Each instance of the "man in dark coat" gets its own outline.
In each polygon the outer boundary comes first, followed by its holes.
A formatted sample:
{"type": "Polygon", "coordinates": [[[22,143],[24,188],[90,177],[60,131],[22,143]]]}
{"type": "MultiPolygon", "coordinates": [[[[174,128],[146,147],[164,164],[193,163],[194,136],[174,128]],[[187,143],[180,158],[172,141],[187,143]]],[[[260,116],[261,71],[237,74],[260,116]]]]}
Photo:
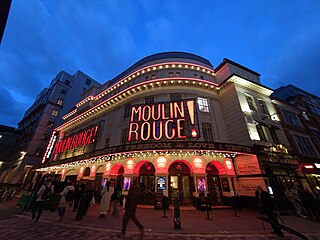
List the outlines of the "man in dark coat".
{"type": "Polygon", "coordinates": [[[305,189],[301,186],[298,186],[298,195],[302,203],[308,214],[311,219],[314,217],[316,221],[319,221],[320,217],[320,213],[317,207],[316,201],[314,197],[311,192],[305,189]]]}
{"type": "MultiPolygon", "coordinates": [[[[277,217],[277,215],[274,211],[274,206],[273,202],[269,193],[263,190],[261,185],[257,185],[255,194],[256,196],[256,198],[260,211],[261,214],[265,214],[267,217],[269,219],[277,224],[279,224],[277,217]]],[[[277,234],[277,236],[282,237],[284,237],[284,235],[280,228],[276,225],[275,224],[271,224],[273,231],[272,233],[277,234]]]]}
{"type": "Polygon", "coordinates": [[[138,199],[141,194],[140,187],[134,184],[130,187],[128,194],[126,198],[125,207],[125,212],[123,218],[122,227],[122,231],[120,237],[125,237],[126,231],[127,226],[130,219],[135,223],[140,230],[141,234],[140,233],[141,238],[144,234],[144,228],[142,224],[140,223],[136,217],[136,212],[138,201],[138,199]]]}

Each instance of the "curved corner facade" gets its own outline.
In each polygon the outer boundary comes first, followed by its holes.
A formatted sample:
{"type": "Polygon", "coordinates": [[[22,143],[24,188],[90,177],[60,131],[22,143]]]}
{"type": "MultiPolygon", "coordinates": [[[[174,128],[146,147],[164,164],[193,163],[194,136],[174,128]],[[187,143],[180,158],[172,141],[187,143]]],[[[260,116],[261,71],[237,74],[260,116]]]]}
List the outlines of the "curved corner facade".
{"type": "Polygon", "coordinates": [[[208,194],[213,204],[220,205],[229,203],[232,196],[240,195],[245,198],[253,198],[256,185],[261,183],[265,188],[270,187],[276,192],[284,187],[281,182],[270,180],[267,172],[276,169],[281,176],[290,176],[290,181],[299,181],[299,173],[295,171],[295,164],[286,147],[288,143],[269,97],[273,91],[260,84],[259,75],[253,71],[226,59],[215,70],[209,61],[193,54],[175,52],[157,54],[144,58],[125,71],[90,94],[76,105],[75,109],[64,116],[65,122],[55,129],[43,159],[43,164],[36,170],[42,173],[53,173],[60,174],[62,180],[75,180],[94,181],[99,187],[107,178],[120,182],[124,190],[128,190],[133,181],[138,182],[146,191],[142,201],[147,204],[153,204],[153,196],[157,193],[166,193],[172,199],[179,197],[183,204],[197,204],[200,194],[208,194]],[[272,153],[285,159],[280,165],[272,166],[272,153]]]}

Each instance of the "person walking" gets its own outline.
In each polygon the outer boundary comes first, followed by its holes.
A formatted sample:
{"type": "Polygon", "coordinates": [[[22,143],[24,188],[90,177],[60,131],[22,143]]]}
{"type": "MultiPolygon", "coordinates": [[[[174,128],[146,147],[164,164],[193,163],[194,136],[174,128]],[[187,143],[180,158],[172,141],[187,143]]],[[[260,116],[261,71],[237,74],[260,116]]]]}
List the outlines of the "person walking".
{"type": "Polygon", "coordinates": [[[99,218],[104,218],[107,211],[109,211],[110,207],[111,197],[114,192],[114,188],[110,187],[110,181],[107,181],[106,186],[102,189],[101,194],[102,196],[100,204],[100,209],[99,218]]]}
{"type": "Polygon", "coordinates": [[[113,208],[112,215],[116,217],[120,216],[119,215],[119,211],[118,208],[119,202],[121,198],[122,193],[121,195],[122,189],[121,184],[122,183],[118,182],[116,187],[115,188],[113,196],[113,208]]]}
{"type": "Polygon", "coordinates": [[[291,189],[286,189],[284,193],[285,195],[285,196],[294,208],[298,215],[305,218],[306,216],[305,217],[302,213],[302,209],[300,205],[298,203],[299,198],[297,193],[293,188],[291,189]]]}
{"type": "Polygon", "coordinates": [[[58,213],[58,217],[59,215],[58,221],[61,221],[65,213],[66,209],[69,204],[73,199],[74,195],[74,191],[73,182],[69,181],[68,183],[67,181],[67,185],[60,194],[61,197],[59,202],[58,213]]]}
{"type": "Polygon", "coordinates": [[[141,192],[139,188],[140,187],[135,184],[134,184],[130,187],[127,197],[126,195],[125,212],[123,216],[121,234],[118,236],[121,238],[125,238],[127,225],[130,219],[133,221],[140,230],[140,237],[143,237],[144,233],[144,226],[140,223],[136,217],[136,211],[139,197],[141,194],[141,192]]]}
{"type": "Polygon", "coordinates": [[[32,219],[35,223],[38,222],[41,216],[43,210],[48,203],[49,203],[50,197],[53,193],[54,191],[54,187],[50,180],[45,180],[43,185],[40,188],[36,194],[36,201],[32,210],[32,219]]]}
{"type": "Polygon", "coordinates": [[[305,189],[300,185],[299,187],[298,185],[298,194],[300,199],[301,199],[303,206],[307,212],[307,213],[309,216],[309,218],[313,219],[313,218],[317,221],[319,221],[320,217],[320,213],[316,205],[316,201],[312,193],[309,191],[305,189]]]}
{"type": "Polygon", "coordinates": [[[80,201],[80,199],[83,193],[85,187],[84,183],[83,183],[79,181],[78,181],[75,186],[74,194],[73,211],[74,212],[76,212],[80,201]]]}
{"type": "Polygon", "coordinates": [[[280,228],[276,225],[277,224],[279,224],[278,220],[277,215],[274,211],[275,210],[273,202],[269,193],[263,190],[261,185],[257,185],[256,188],[256,193],[255,191],[256,198],[260,211],[261,214],[265,214],[269,220],[270,220],[275,223],[275,224],[271,224],[273,231],[272,233],[276,234],[279,237],[284,237],[284,235],[280,228]]]}

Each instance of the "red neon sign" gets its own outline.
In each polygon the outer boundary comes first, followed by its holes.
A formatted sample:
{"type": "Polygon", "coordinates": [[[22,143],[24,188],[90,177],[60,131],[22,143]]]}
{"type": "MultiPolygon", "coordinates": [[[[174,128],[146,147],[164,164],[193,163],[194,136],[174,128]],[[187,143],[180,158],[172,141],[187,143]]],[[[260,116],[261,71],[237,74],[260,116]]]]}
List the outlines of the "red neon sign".
{"type": "Polygon", "coordinates": [[[64,139],[60,140],[55,146],[53,154],[58,154],[64,152],[68,150],[75,149],[79,147],[85,146],[94,142],[97,135],[98,129],[98,125],[97,125],[78,133],[64,139]]]}
{"type": "Polygon", "coordinates": [[[169,140],[175,138],[182,139],[187,138],[185,129],[186,131],[187,120],[192,126],[192,137],[196,137],[197,133],[193,126],[195,123],[195,100],[186,100],[184,101],[176,102],[158,103],[150,105],[146,105],[134,106],[131,109],[130,126],[129,124],[128,141],[130,142],[133,140],[137,141],[158,140],[165,138],[169,140]]]}

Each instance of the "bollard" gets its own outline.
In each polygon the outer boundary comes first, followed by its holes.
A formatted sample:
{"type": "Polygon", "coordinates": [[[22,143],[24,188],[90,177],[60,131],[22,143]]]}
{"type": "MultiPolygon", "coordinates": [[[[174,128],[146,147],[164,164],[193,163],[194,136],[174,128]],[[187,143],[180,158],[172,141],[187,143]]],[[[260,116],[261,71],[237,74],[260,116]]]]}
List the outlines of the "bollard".
{"type": "Polygon", "coordinates": [[[177,229],[181,229],[181,224],[180,209],[180,202],[179,198],[176,198],[174,201],[174,228],[177,229]]]}
{"type": "Polygon", "coordinates": [[[163,195],[163,197],[161,201],[161,203],[164,215],[163,214],[162,218],[167,218],[166,214],[167,202],[167,197],[163,195]]]}
{"type": "Polygon", "coordinates": [[[208,197],[206,197],[206,204],[207,216],[206,220],[212,220],[210,217],[209,212],[211,209],[209,202],[208,197]]]}

